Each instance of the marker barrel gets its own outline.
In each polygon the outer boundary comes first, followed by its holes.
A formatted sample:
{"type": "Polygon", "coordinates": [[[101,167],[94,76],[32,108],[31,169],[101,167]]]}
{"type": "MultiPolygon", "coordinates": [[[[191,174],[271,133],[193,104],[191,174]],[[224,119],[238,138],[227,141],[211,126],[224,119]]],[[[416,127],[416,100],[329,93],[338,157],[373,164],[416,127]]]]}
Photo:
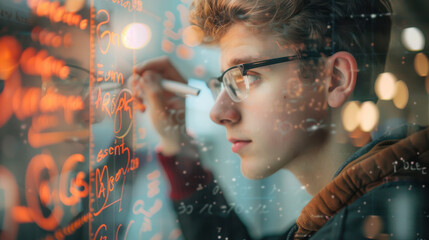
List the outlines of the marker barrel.
{"type": "Polygon", "coordinates": [[[165,90],[183,95],[191,95],[198,96],[200,89],[193,87],[190,86],[186,84],[175,81],[163,79],[162,81],[161,79],[161,85],[165,90]]]}

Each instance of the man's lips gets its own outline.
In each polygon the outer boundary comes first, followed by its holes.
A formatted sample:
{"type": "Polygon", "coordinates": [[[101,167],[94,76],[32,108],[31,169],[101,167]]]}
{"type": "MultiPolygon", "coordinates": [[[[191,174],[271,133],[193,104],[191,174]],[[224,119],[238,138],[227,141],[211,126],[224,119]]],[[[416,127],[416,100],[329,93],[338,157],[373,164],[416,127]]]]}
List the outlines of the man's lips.
{"type": "Polygon", "coordinates": [[[253,141],[249,140],[245,140],[237,139],[230,138],[232,139],[227,139],[232,143],[232,147],[231,148],[234,153],[238,153],[241,149],[248,145],[253,141]]]}

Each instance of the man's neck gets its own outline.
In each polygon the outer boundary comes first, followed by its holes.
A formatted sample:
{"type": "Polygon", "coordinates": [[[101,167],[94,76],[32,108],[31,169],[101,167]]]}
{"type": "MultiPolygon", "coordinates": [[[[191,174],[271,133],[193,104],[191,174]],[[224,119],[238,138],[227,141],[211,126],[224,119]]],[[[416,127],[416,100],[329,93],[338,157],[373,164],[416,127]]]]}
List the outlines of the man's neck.
{"type": "Polygon", "coordinates": [[[315,137],[325,144],[317,148],[312,148],[304,154],[295,159],[285,167],[293,173],[305,188],[308,193],[313,196],[315,195],[332,180],[332,178],[337,170],[344,162],[357,148],[347,144],[340,144],[335,140],[334,136],[326,133],[318,133],[315,137]]]}

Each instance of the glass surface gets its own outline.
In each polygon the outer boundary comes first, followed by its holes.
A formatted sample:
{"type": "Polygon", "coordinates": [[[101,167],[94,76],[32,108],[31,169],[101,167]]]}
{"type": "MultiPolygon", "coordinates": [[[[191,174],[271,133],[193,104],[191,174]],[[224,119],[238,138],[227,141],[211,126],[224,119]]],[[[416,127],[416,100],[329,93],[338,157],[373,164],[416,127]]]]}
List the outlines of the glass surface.
{"type": "MultiPolygon", "coordinates": [[[[356,14],[337,18],[326,17],[314,30],[326,28],[330,35],[321,41],[323,53],[294,56],[296,48],[318,49],[312,45],[300,44],[291,46],[263,31],[260,44],[249,40],[259,32],[252,28],[252,34],[228,39],[225,44],[254,44],[225,54],[224,48],[203,45],[205,30],[188,23],[191,0],[58,0],[0,0],[0,239],[151,239],[189,239],[186,230],[201,230],[197,239],[256,239],[284,234],[297,219],[312,198],[311,189],[322,189],[341,168],[337,161],[344,162],[365,146],[382,137],[403,139],[429,124],[429,18],[429,0],[392,0],[393,14],[376,14],[365,9],[356,14]],[[343,39],[346,48],[358,49],[362,47],[354,42],[361,33],[353,30],[356,22],[370,24],[375,31],[367,36],[367,51],[352,56],[363,59],[356,65],[348,57],[324,62],[341,43],[331,39],[339,32],[356,34],[343,39]],[[143,64],[168,57],[168,64],[152,70],[164,79],[183,82],[202,90],[198,96],[163,91],[162,85],[150,81],[150,76],[159,79],[148,71],[132,76],[143,64]],[[386,61],[379,72],[371,72],[383,48],[388,46],[386,61]],[[372,24],[387,17],[392,19],[391,34],[382,35],[385,29],[372,24]],[[347,87],[338,88],[357,73],[356,87],[360,93],[347,92],[347,87]],[[252,59],[228,65],[227,57],[252,59]],[[176,154],[160,156],[166,145],[176,154]],[[233,66],[219,79],[221,66],[233,66]],[[330,148],[318,148],[329,139],[330,148]],[[332,64],[329,70],[318,63],[332,64]],[[144,91],[149,85],[154,91],[144,91]]],[[[358,198],[359,206],[347,213],[356,217],[356,226],[333,229],[354,229],[359,237],[369,239],[429,239],[428,227],[427,185],[414,178],[417,174],[426,180],[428,164],[422,160],[428,152],[412,152],[427,145],[425,140],[407,141],[415,145],[394,152],[400,155],[396,160],[381,166],[388,176],[359,189],[358,195],[380,183],[394,184],[402,173],[413,181],[370,199],[358,198]]],[[[281,3],[259,19],[264,20],[290,6],[283,1],[234,0],[248,4],[281,3]]],[[[341,202],[341,190],[323,194],[332,205],[341,202]]],[[[307,218],[324,221],[333,217],[323,213],[307,218]]],[[[292,28],[273,24],[279,33],[288,33],[292,28]]],[[[375,167],[366,176],[384,176],[375,167]]],[[[304,21],[312,21],[320,15],[311,14],[304,21]]],[[[296,37],[306,33],[307,28],[299,28],[296,37]]],[[[387,149],[394,140],[377,146],[387,149]]],[[[343,0],[344,6],[353,7],[350,1],[343,0]]],[[[338,3],[333,1],[303,1],[305,2],[338,3]]],[[[240,20],[255,15],[239,15],[240,20]]],[[[246,9],[264,10],[252,5],[246,9]]],[[[353,183],[363,183],[363,177],[353,183]]]]}

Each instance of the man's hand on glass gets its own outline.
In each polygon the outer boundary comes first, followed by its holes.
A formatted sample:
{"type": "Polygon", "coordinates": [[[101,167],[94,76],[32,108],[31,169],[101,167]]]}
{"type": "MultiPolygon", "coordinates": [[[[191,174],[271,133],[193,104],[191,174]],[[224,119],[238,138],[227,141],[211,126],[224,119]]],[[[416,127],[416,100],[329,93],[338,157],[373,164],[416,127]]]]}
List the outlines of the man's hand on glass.
{"type": "Polygon", "coordinates": [[[161,153],[166,156],[176,155],[181,151],[181,147],[187,143],[190,139],[185,130],[185,99],[173,93],[169,92],[162,88],[161,83],[161,79],[169,79],[183,83],[187,82],[173,65],[167,57],[161,57],[146,61],[133,67],[133,75],[131,84],[134,96],[138,103],[144,104],[143,111],[147,110],[152,121],[154,127],[160,138],[160,145],[161,153]]]}

